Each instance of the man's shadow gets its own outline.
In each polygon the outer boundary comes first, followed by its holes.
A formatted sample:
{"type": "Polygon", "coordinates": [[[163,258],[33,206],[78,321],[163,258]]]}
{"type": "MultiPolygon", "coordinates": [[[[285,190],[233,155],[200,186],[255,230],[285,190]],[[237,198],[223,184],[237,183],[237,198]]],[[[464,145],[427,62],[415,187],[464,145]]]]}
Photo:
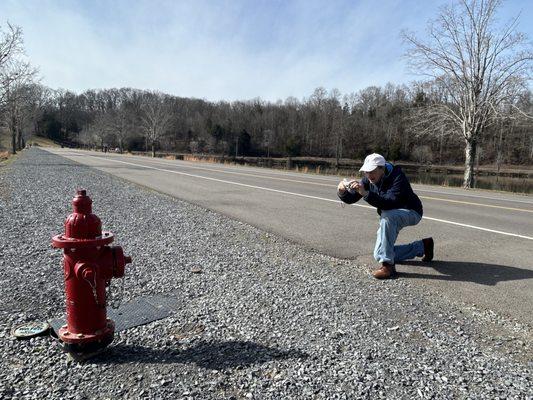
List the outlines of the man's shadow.
{"type": "Polygon", "coordinates": [[[136,362],[141,363],[161,363],[166,364],[193,363],[202,368],[214,370],[221,370],[234,368],[239,366],[244,367],[256,364],[261,364],[275,359],[302,358],[309,357],[306,353],[295,350],[281,350],[246,341],[228,341],[211,343],[202,342],[195,346],[184,350],[178,348],[156,349],[135,345],[129,345],[119,344],[108,349],[90,361],[101,364],[116,364],[136,362]]]}
{"type": "Polygon", "coordinates": [[[396,264],[401,265],[408,265],[423,268],[426,272],[430,267],[443,275],[434,275],[425,273],[407,272],[398,272],[398,276],[408,278],[418,278],[439,280],[458,281],[471,282],[491,286],[495,286],[498,282],[528,279],[533,279],[533,270],[523,269],[515,267],[483,263],[454,261],[434,261],[427,263],[419,261],[404,261],[396,264]]]}

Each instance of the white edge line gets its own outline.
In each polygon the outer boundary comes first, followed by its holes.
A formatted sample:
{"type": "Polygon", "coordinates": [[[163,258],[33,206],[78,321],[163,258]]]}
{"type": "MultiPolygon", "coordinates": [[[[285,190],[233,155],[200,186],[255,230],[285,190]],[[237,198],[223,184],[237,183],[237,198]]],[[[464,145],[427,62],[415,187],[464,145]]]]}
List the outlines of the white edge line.
{"type": "MultiPolygon", "coordinates": [[[[208,177],[160,168],[136,164],[124,161],[114,160],[107,158],[89,155],[88,156],[90,157],[114,162],[127,164],[150,169],[198,178],[246,187],[274,192],[324,201],[339,203],[339,200],[330,199],[280,190],[230,181],[208,177]]],[[[531,240],[533,240],[533,237],[485,228],[472,225],[455,222],[431,217],[423,216],[423,219],[445,223],[494,233],[531,240]]],[[[354,206],[365,208],[374,209],[374,207],[364,205],[354,204],[354,206]]]]}
{"type": "Polygon", "coordinates": [[[455,225],[485,231],[510,236],[517,237],[530,240],[533,240],[533,237],[506,232],[502,231],[494,230],[471,225],[468,224],[464,224],[452,221],[444,220],[436,218],[423,216],[423,219],[425,219],[455,225]]]}

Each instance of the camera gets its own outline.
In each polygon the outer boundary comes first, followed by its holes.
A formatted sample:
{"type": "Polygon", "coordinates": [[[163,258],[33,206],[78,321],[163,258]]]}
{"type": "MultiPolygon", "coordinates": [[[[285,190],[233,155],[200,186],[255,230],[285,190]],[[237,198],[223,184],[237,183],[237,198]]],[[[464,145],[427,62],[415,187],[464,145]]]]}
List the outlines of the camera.
{"type": "Polygon", "coordinates": [[[345,178],[342,182],[346,190],[347,191],[352,194],[356,193],[356,190],[353,188],[352,188],[348,186],[357,180],[352,180],[345,178]]]}
{"type": "Polygon", "coordinates": [[[359,201],[362,197],[355,188],[350,188],[349,185],[355,182],[359,182],[357,180],[345,178],[341,181],[346,191],[338,191],[337,194],[340,199],[343,203],[349,204],[353,204],[359,201]]]}

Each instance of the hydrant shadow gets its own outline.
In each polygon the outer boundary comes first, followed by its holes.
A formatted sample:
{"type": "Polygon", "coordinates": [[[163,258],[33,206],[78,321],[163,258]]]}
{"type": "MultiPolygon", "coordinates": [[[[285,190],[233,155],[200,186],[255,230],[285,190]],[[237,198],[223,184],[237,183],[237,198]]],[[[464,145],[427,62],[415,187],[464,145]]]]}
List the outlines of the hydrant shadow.
{"type": "Polygon", "coordinates": [[[157,349],[136,345],[119,344],[110,348],[104,353],[91,360],[93,363],[110,364],[116,364],[136,362],[141,363],[155,363],[168,364],[193,363],[202,368],[214,370],[222,370],[249,366],[255,364],[261,364],[276,359],[283,359],[296,358],[303,359],[309,357],[306,353],[296,350],[282,350],[247,341],[229,341],[210,343],[202,342],[193,347],[182,350],[173,348],[157,349]]]}

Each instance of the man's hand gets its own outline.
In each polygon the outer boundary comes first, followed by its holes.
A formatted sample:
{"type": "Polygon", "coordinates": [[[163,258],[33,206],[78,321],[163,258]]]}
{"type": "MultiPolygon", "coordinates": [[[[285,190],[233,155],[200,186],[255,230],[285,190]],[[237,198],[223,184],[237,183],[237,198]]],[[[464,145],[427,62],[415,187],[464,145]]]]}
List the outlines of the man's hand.
{"type": "Polygon", "coordinates": [[[355,180],[351,181],[347,186],[346,181],[347,180],[344,180],[339,183],[337,188],[340,193],[344,193],[344,191],[348,190],[352,191],[354,190],[364,197],[368,192],[364,189],[364,185],[362,185],[359,181],[355,180]]]}
{"type": "Polygon", "coordinates": [[[357,181],[355,181],[349,186],[352,188],[356,190],[361,196],[365,197],[368,193],[369,192],[365,190],[364,185],[357,181]]]}
{"type": "Polygon", "coordinates": [[[355,180],[350,180],[346,178],[339,183],[338,187],[338,191],[342,193],[347,190],[351,192],[353,191],[353,189],[352,184],[356,182],[355,180]]]}

